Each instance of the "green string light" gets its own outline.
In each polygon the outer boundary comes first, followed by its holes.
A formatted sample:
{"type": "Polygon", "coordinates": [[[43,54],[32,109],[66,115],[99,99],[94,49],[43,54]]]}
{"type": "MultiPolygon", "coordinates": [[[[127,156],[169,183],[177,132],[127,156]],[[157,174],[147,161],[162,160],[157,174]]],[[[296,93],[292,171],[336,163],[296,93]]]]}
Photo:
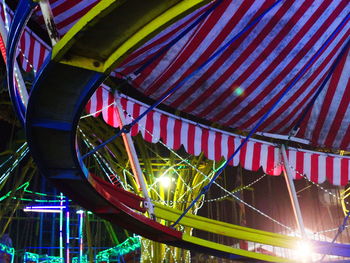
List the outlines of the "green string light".
{"type": "Polygon", "coordinates": [[[130,237],[127,239],[122,243],[112,248],[105,250],[102,251],[97,254],[96,259],[97,262],[109,262],[111,256],[112,257],[120,257],[138,249],[141,247],[140,239],[139,235],[134,237],[130,237]]]}

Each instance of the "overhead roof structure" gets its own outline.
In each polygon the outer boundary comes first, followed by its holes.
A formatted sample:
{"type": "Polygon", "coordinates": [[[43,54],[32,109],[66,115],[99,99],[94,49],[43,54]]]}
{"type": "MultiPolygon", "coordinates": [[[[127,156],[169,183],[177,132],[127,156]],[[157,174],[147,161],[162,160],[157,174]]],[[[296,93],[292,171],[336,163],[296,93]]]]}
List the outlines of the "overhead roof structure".
{"type": "MultiPolygon", "coordinates": [[[[82,160],[97,148],[82,157],[75,147],[75,133],[80,113],[89,96],[103,81],[108,74],[126,81],[137,90],[157,102],[143,113],[138,112],[130,124],[135,128],[142,116],[149,112],[145,126],[169,127],[169,123],[173,122],[172,130],[178,133],[182,127],[179,138],[173,134],[172,142],[175,148],[182,144],[188,152],[203,151],[209,156],[220,157],[226,152],[228,161],[241,150],[239,161],[255,170],[261,166],[268,166],[268,161],[280,155],[276,147],[267,147],[264,143],[247,139],[257,131],[296,137],[307,141],[316,146],[345,150],[349,148],[348,130],[349,126],[347,89],[349,85],[349,34],[350,4],[346,1],[310,1],[306,2],[286,1],[213,1],[205,5],[208,1],[178,1],[162,3],[155,1],[146,5],[137,0],[122,2],[106,0],[100,2],[68,31],[54,48],[42,71],[37,75],[29,102],[25,121],[28,141],[34,157],[42,171],[59,186],[89,209],[102,216],[157,240],[184,247],[192,246],[230,257],[249,257],[271,261],[275,258],[214,245],[207,241],[199,241],[194,237],[188,238],[179,231],[157,223],[131,210],[131,206],[125,200],[130,198],[139,203],[140,198],[107,185],[87,172],[82,160]],[[232,145],[228,148],[229,143],[237,139],[202,126],[198,129],[173,116],[167,117],[167,125],[161,125],[162,114],[153,109],[161,102],[170,107],[187,113],[208,122],[249,132],[240,146],[232,145]],[[209,150],[209,143],[219,146],[220,152],[209,150]],[[133,5],[136,9],[135,13],[123,13],[123,9],[131,12],[133,5]],[[253,158],[248,157],[251,149],[254,153],[253,158]],[[75,191],[81,186],[85,193],[75,191]],[[114,21],[118,27],[111,31],[114,21]],[[200,147],[196,149],[195,143],[200,141],[200,147]],[[228,153],[234,148],[234,155],[228,153]],[[155,230],[161,235],[153,235],[155,230]]],[[[334,184],[346,184],[349,179],[349,158],[313,153],[300,155],[296,149],[289,149],[289,160],[295,159],[296,167],[301,162],[302,171],[295,170],[295,176],[309,172],[308,176],[318,182],[326,177],[334,184]]],[[[65,1],[56,1],[52,4],[67,18],[86,12],[84,6],[73,5],[65,1]]],[[[114,106],[107,101],[115,94],[107,92],[100,102],[98,94],[87,105],[91,114],[95,114],[91,106],[95,104],[107,105],[107,113],[112,113],[112,124],[114,106]]],[[[40,65],[39,61],[45,52],[45,45],[39,45],[32,55],[33,65],[40,65]]],[[[8,66],[12,62],[15,40],[10,40],[8,66]]],[[[22,50],[31,45],[34,38],[30,36],[28,41],[22,39],[22,50]]],[[[176,224],[186,213],[186,209],[176,222],[173,215],[170,220],[176,224]]],[[[12,28],[9,37],[15,39],[18,35],[12,28]]],[[[129,132],[126,124],[116,136],[123,132],[129,132]]],[[[112,140],[114,136],[98,147],[103,146],[112,140]]],[[[30,62],[24,50],[24,60],[30,62]]],[[[160,130],[157,138],[164,139],[160,130]]],[[[20,23],[15,15],[15,26],[20,23]]],[[[94,109],[105,111],[104,107],[94,109]]],[[[289,260],[280,257],[281,262],[289,260]]]]}
{"type": "MultiPolygon", "coordinates": [[[[198,68],[209,59],[208,63],[189,79],[170,97],[164,103],[169,106],[206,120],[225,126],[249,131],[278,99],[281,94],[292,84],[291,88],[257,131],[286,135],[292,135],[309,141],[312,145],[334,149],[350,150],[349,127],[350,120],[349,103],[349,49],[346,45],[349,38],[349,16],[350,6],[347,0],[334,1],[229,1],[214,1],[187,16],[164,30],[126,58],[114,71],[111,75],[127,78],[134,88],[156,100],[198,68]],[[328,81],[321,87],[337,57],[340,59],[328,81]],[[214,54],[233,38],[236,39],[219,54],[214,54]],[[298,133],[292,132],[293,128],[299,128],[298,133]]],[[[70,22],[82,14],[96,2],[87,0],[73,4],[68,1],[53,1],[52,7],[59,30],[63,35],[67,30],[70,22]]]]}

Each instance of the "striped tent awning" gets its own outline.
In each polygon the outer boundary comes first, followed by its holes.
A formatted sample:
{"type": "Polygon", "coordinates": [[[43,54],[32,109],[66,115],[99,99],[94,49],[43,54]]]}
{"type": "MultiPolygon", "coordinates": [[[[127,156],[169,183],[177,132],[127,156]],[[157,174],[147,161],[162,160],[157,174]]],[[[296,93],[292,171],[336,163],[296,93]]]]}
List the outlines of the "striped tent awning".
{"type": "MultiPolygon", "coordinates": [[[[128,78],[134,87],[153,99],[158,99],[196,70],[231,39],[236,36],[236,40],[195,74],[185,82],[183,86],[164,102],[169,106],[209,121],[233,128],[249,131],[278,99],[281,94],[292,84],[292,88],[257,130],[262,132],[289,135],[329,72],[331,67],[349,39],[350,31],[350,4],[348,0],[313,0],[307,1],[277,0],[216,0],[184,18],[163,31],[129,56],[111,75],[128,78]]],[[[342,56],[336,68],[303,120],[296,136],[310,141],[312,145],[336,149],[350,150],[350,111],[348,106],[350,99],[350,62],[349,47],[342,56]]],[[[59,31],[62,35],[84,14],[99,1],[95,0],[70,1],[64,0],[50,0],[59,31]]],[[[36,19],[43,24],[39,11],[36,19]]]]}
{"type": "MultiPolygon", "coordinates": [[[[163,31],[130,55],[112,72],[112,76],[127,79],[133,87],[147,96],[156,100],[186,79],[182,86],[164,103],[169,106],[210,122],[233,128],[249,131],[271,107],[288,87],[292,87],[257,130],[261,132],[288,136],[299,120],[303,119],[295,136],[308,142],[315,146],[335,149],[350,150],[350,50],[346,48],[350,38],[350,2],[346,0],[313,0],[307,1],[277,0],[216,0],[182,19],[163,31]],[[232,38],[236,39],[221,53],[216,53],[232,38]],[[334,71],[331,67],[338,61],[334,71]],[[311,103],[316,93],[317,99],[311,103]]],[[[180,134],[194,128],[196,132],[183,143],[180,138],[168,140],[171,136],[168,123],[166,130],[162,130],[163,125],[155,126],[156,120],[153,114],[142,122],[147,127],[153,127],[156,137],[175,149],[183,145],[189,153],[197,154],[201,150],[211,159],[216,160],[226,156],[232,149],[226,145],[236,141],[223,132],[213,132],[207,127],[199,131],[199,126],[174,120],[173,130],[181,127],[180,134]]],[[[296,172],[294,177],[298,179],[298,174],[306,174],[313,182],[323,182],[326,178],[335,185],[345,184],[349,179],[348,159],[339,157],[290,149],[290,159],[296,172]]],[[[76,21],[99,1],[93,0],[51,0],[55,21],[62,36],[76,21]]],[[[265,172],[271,174],[279,174],[280,170],[271,172],[268,167],[274,167],[278,158],[270,159],[277,147],[252,140],[232,164],[241,163],[246,169],[255,170],[262,165],[265,172]],[[243,152],[252,148],[259,160],[254,160],[243,152]],[[258,149],[271,149],[264,152],[258,149]]],[[[29,70],[31,64],[37,70],[48,51],[48,47],[42,43],[29,29],[20,42],[23,68],[29,70]]],[[[111,94],[101,96],[100,88],[90,101],[88,110],[93,113],[94,109],[91,105],[106,105],[114,99],[111,94]]],[[[116,126],[110,106],[103,114],[107,123],[116,126]]],[[[40,11],[36,11],[35,19],[42,24],[40,11]]],[[[158,141],[144,133],[144,138],[149,141],[158,141]]],[[[139,106],[137,110],[142,110],[145,106],[139,106]]]]}

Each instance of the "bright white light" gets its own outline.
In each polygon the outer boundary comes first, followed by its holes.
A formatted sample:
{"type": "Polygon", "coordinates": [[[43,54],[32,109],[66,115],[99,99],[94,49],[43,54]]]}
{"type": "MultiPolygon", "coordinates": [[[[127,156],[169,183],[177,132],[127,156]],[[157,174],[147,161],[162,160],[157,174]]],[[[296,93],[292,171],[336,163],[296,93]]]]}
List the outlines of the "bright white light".
{"type": "Polygon", "coordinates": [[[28,209],[24,208],[23,211],[26,212],[31,212],[46,213],[61,213],[61,210],[53,209],[28,209]]]}
{"type": "Polygon", "coordinates": [[[302,262],[310,262],[310,261],[312,258],[313,251],[312,247],[310,243],[306,241],[302,241],[297,244],[296,254],[297,252],[297,258],[302,262]]]}
{"type": "Polygon", "coordinates": [[[158,178],[158,182],[165,188],[168,188],[170,186],[171,182],[172,181],[170,176],[162,175],[164,176],[162,176],[158,178]]]}

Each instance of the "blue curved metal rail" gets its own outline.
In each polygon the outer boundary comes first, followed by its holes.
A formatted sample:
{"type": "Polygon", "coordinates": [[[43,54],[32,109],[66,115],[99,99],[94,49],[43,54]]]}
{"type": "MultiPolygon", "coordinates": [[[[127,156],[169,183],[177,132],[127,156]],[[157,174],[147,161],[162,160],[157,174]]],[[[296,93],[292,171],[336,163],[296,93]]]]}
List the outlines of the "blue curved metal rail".
{"type": "Polygon", "coordinates": [[[14,66],[15,62],[18,43],[26,25],[33,11],[37,4],[30,0],[21,0],[19,3],[14,15],[14,17],[9,30],[8,39],[6,47],[7,59],[7,82],[11,100],[15,110],[15,112],[22,124],[24,124],[26,108],[15,85],[14,80],[14,66]]]}

